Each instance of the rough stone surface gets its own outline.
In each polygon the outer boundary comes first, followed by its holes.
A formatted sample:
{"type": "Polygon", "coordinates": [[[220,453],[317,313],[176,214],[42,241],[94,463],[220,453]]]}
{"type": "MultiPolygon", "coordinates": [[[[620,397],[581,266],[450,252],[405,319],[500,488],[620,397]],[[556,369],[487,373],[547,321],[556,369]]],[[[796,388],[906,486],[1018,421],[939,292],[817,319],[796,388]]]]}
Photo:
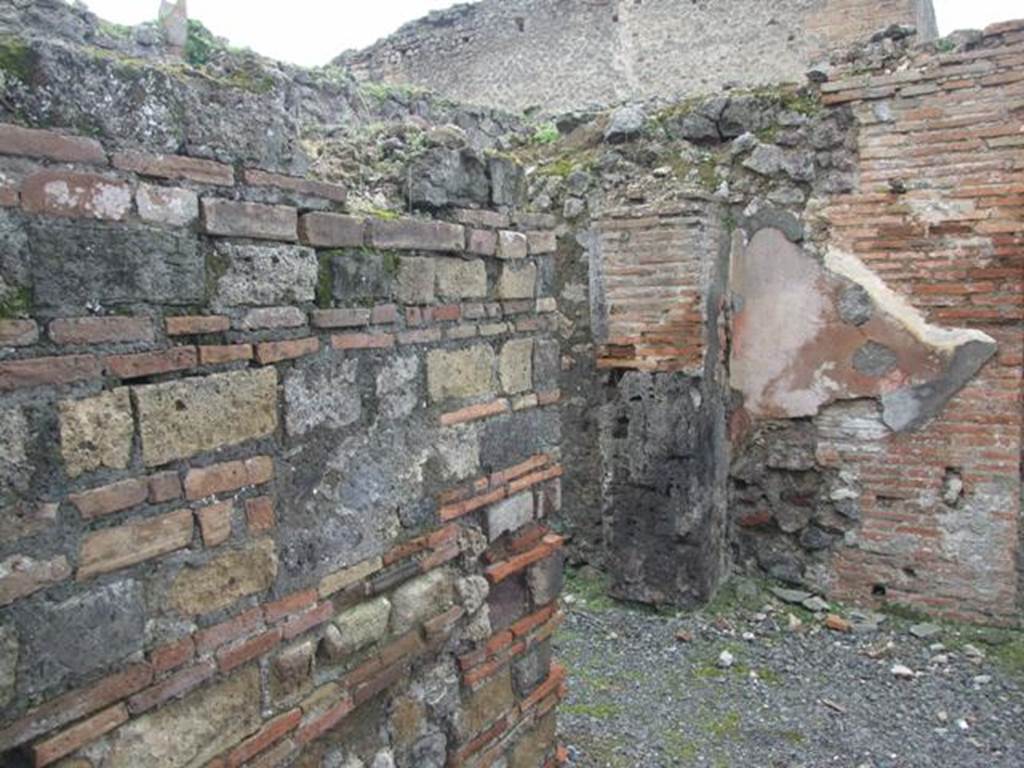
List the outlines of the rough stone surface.
{"type": "Polygon", "coordinates": [[[445,570],[438,570],[419,578],[400,587],[392,596],[391,629],[397,634],[405,632],[427,619],[441,613],[452,605],[455,599],[454,585],[451,573],[445,570]]]}
{"type": "Polygon", "coordinates": [[[413,206],[432,209],[455,205],[460,206],[487,205],[490,199],[490,187],[485,164],[476,153],[468,149],[448,149],[439,147],[432,149],[413,165],[410,174],[409,200],[413,206]]]}
{"type": "Polygon", "coordinates": [[[259,305],[279,305],[314,301],[318,275],[318,263],[314,250],[298,246],[261,246],[218,243],[216,247],[217,257],[225,262],[226,270],[218,279],[214,306],[218,308],[259,305]]]}
{"type": "Polygon", "coordinates": [[[493,392],[495,387],[495,362],[493,349],[488,345],[477,345],[459,350],[430,350],[427,359],[427,374],[428,390],[431,400],[438,401],[475,397],[493,392]]]}
{"type": "Polygon", "coordinates": [[[221,683],[201,688],[181,699],[132,721],[118,729],[111,739],[110,752],[105,764],[111,768],[136,768],[142,764],[156,768],[181,768],[204,765],[223,751],[256,730],[260,724],[260,679],[258,667],[251,665],[238,671],[221,683]]]}
{"type": "Polygon", "coordinates": [[[331,656],[335,658],[340,658],[359,650],[383,638],[388,630],[391,613],[391,602],[383,597],[362,604],[339,615],[333,622],[338,634],[330,645],[331,656]]]}
{"type": "Polygon", "coordinates": [[[244,549],[220,554],[202,566],[183,569],[175,579],[169,594],[171,604],[182,614],[188,616],[205,614],[228,606],[242,597],[267,590],[273,583],[277,573],[277,561],[273,542],[265,540],[256,543],[244,549]]]}
{"type": "Polygon", "coordinates": [[[534,518],[534,502],[532,490],[514,496],[488,508],[487,513],[487,530],[489,539],[493,541],[506,532],[517,530],[534,518]]]}
{"type": "Polygon", "coordinates": [[[405,355],[393,358],[383,367],[377,377],[376,388],[380,416],[387,419],[396,419],[410,415],[423,401],[421,390],[422,365],[419,357],[414,355],[405,355]]]}
{"type": "Polygon", "coordinates": [[[639,135],[643,129],[646,118],[643,110],[635,106],[625,106],[615,110],[612,114],[604,136],[606,141],[613,144],[625,142],[639,135]]]}
{"type": "Polygon", "coordinates": [[[0,626],[0,707],[6,706],[13,698],[17,684],[17,671],[19,656],[19,646],[16,632],[12,626],[0,626]]]}
{"type": "Polygon", "coordinates": [[[500,379],[503,390],[507,393],[514,394],[533,389],[533,372],[532,368],[534,344],[533,339],[519,339],[506,342],[502,347],[498,361],[500,379]]]}
{"type": "Polygon", "coordinates": [[[339,356],[328,356],[301,361],[285,378],[284,388],[286,409],[285,426],[289,435],[297,437],[321,427],[336,429],[350,425],[359,419],[362,411],[360,393],[357,386],[358,360],[344,359],[339,356]]]}
{"type": "Polygon", "coordinates": [[[429,304],[434,301],[435,293],[435,260],[430,258],[412,257],[404,257],[399,260],[398,270],[395,282],[395,295],[398,301],[406,305],[429,304]]]}
{"type": "Polygon", "coordinates": [[[235,444],[272,433],[277,428],[277,370],[271,369],[211,375],[206,378],[138,387],[133,390],[137,401],[144,463],[148,466],[156,466],[224,446],[235,444]]]}
{"type": "Polygon", "coordinates": [[[369,251],[353,251],[331,256],[332,282],[332,297],[340,301],[347,302],[364,300],[385,299],[390,298],[392,278],[382,254],[369,251]]]}
{"type": "Polygon", "coordinates": [[[457,299],[480,298],[487,296],[487,274],[484,262],[480,260],[441,259],[436,262],[437,292],[438,296],[443,299],[457,299]]]}
{"type": "Polygon", "coordinates": [[[524,299],[532,299],[536,296],[538,271],[536,265],[532,263],[522,263],[520,264],[507,264],[503,265],[498,284],[498,298],[509,300],[524,299]]]}
{"type": "Polygon", "coordinates": [[[73,478],[87,472],[103,468],[122,469],[127,467],[131,458],[134,424],[128,388],[119,389],[88,399],[61,402],[60,410],[61,449],[68,475],[73,478]]]}

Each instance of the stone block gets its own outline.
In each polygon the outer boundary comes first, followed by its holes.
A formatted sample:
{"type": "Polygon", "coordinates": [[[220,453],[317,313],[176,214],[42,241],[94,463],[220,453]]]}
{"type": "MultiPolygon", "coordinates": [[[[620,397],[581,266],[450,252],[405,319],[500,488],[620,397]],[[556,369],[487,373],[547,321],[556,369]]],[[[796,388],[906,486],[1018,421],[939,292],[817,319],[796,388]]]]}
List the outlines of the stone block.
{"type": "Polygon", "coordinates": [[[256,169],[245,169],[242,174],[244,183],[252,186],[273,187],[294,192],[303,195],[319,197],[343,204],[347,199],[347,190],[344,186],[315,179],[271,173],[256,169]]]}
{"type": "Polygon", "coordinates": [[[287,374],[284,385],[285,403],[285,426],[289,435],[300,436],[320,427],[339,429],[354,423],[360,419],[362,412],[361,397],[357,382],[359,359],[345,358],[335,353],[329,356],[300,362],[287,374]]]}
{"type": "Polygon", "coordinates": [[[557,747],[556,723],[556,714],[552,711],[545,715],[535,727],[524,734],[516,744],[509,755],[507,768],[535,768],[535,766],[547,765],[550,757],[555,751],[557,747]]]}
{"type": "Polygon", "coordinates": [[[273,702],[282,702],[309,692],[313,684],[313,673],[316,644],[312,639],[282,650],[271,662],[269,679],[270,697],[273,702]]]}
{"type": "Polygon", "coordinates": [[[121,181],[94,174],[47,170],[35,173],[25,178],[22,184],[21,199],[23,209],[29,213],[63,217],[118,221],[123,221],[132,210],[132,187],[121,181]]]}
{"type": "Polygon", "coordinates": [[[481,344],[462,349],[452,350],[432,350],[428,353],[427,367],[428,390],[431,400],[436,402],[451,398],[458,399],[476,397],[491,393],[495,390],[495,355],[491,345],[481,344]]]}
{"type": "Polygon", "coordinates": [[[511,709],[515,702],[512,686],[511,669],[506,667],[464,699],[462,710],[458,714],[458,731],[466,739],[481,733],[497,721],[499,717],[511,709]]]}
{"type": "Polygon", "coordinates": [[[535,231],[527,233],[528,247],[530,255],[541,255],[553,253],[557,251],[557,239],[554,231],[535,231]]]}
{"type": "Polygon", "coordinates": [[[272,541],[264,540],[250,545],[244,549],[222,553],[200,567],[183,569],[174,580],[169,595],[171,605],[181,614],[187,616],[203,615],[229,606],[242,597],[266,591],[273,583],[277,573],[277,559],[272,541]]]}
{"type": "Polygon", "coordinates": [[[184,548],[192,542],[193,522],[191,511],[181,510],[163,515],[131,522],[121,526],[103,529],[88,535],[83,539],[79,553],[77,579],[82,581],[104,573],[112,572],[184,548]]]}
{"type": "Polygon", "coordinates": [[[502,348],[499,359],[499,371],[502,388],[506,393],[513,394],[531,390],[533,386],[533,339],[517,339],[507,342],[502,348]]]}
{"type": "Polygon", "coordinates": [[[277,429],[277,373],[273,367],[256,371],[243,371],[212,375],[207,377],[134,388],[138,410],[143,459],[146,466],[156,466],[219,448],[271,434],[277,429]]]}
{"type": "Polygon", "coordinates": [[[496,254],[497,258],[507,260],[520,260],[525,259],[528,255],[528,240],[526,235],[522,233],[506,230],[498,231],[497,247],[496,254]]]}
{"type": "Polygon", "coordinates": [[[390,419],[402,418],[411,414],[422,401],[421,368],[420,358],[416,355],[393,356],[386,362],[377,377],[376,390],[378,401],[378,410],[381,416],[390,419]]]}
{"type": "Polygon", "coordinates": [[[235,672],[223,682],[197,689],[185,697],[150,712],[118,729],[109,740],[109,752],[104,761],[105,768],[181,768],[206,765],[218,755],[256,731],[261,725],[260,705],[261,701],[260,674],[257,665],[250,665],[235,672]]]}
{"type": "Polygon", "coordinates": [[[383,249],[432,251],[446,251],[461,252],[465,247],[465,230],[463,226],[433,220],[405,218],[392,221],[377,219],[372,222],[372,242],[375,247],[383,249]]]}
{"type": "Polygon", "coordinates": [[[533,372],[534,388],[541,392],[547,392],[559,389],[561,377],[561,347],[558,341],[550,339],[537,339],[534,344],[533,363],[533,372]]]}
{"type": "Polygon", "coordinates": [[[108,373],[112,376],[125,380],[147,377],[190,369],[198,364],[198,353],[194,347],[176,347],[156,352],[107,356],[104,360],[108,373]]]}
{"type": "Polygon", "coordinates": [[[482,260],[440,259],[436,262],[437,292],[441,298],[454,300],[486,297],[488,288],[486,267],[482,260]]]}
{"type": "Polygon", "coordinates": [[[547,558],[531,566],[527,573],[527,583],[535,606],[545,606],[559,597],[564,585],[564,555],[560,549],[547,558]]]}
{"type": "Polygon", "coordinates": [[[498,283],[498,298],[503,300],[534,299],[536,292],[538,273],[537,266],[531,262],[522,262],[520,263],[511,263],[503,265],[498,283]]]}
{"type": "Polygon", "coordinates": [[[493,631],[498,632],[514,623],[526,615],[529,610],[529,597],[524,577],[517,575],[506,579],[492,586],[487,600],[490,623],[493,631]]]}
{"type": "Polygon", "coordinates": [[[558,409],[527,409],[504,418],[488,420],[482,427],[480,460],[483,466],[490,466],[498,468],[510,467],[536,454],[547,451],[561,443],[561,422],[558,409]]]}
{"type": "Polygon", "coordinates": [[[539,685],[546,680],[549,674],[552,660],[552,650],[550,638],[534,645],[523,655],[514,661],[512,666],[513,680],[516,692],[520,697],[525,698],[539,685]]]}
{"type": "Polygon", "coordinates": [[[515,531],[534,519],[534,498],[531,490],[512,497],[489,507],[487,511],[487,527],[489,540],[493,541],[506,532],[515,531]]]}
{"type": "Polygon", "coordinates": [[[334,631],[325,636],[323,648],[325,655],[332,661],[339,661],[345,657],[381,640],[387,634],[391,613],[391,602],[382,597],[362,604],[341,613],[334,621],[332,627],[334,631]]]}
{"type": "Polygon", "coordinates": [[[45,307],[69,307],[82,310],[95,303],[110,306],[139,303],[180,305],[197,304],[204,301],[206,285],[205,265],[194,234],[178,231],[133,225],[109,225],[97,223],[72,223],[43,219],[29,223],[32,274],[35,303],[45,307]]]}
{"type": "Polygon", "coordinates": [[[204,546],[211,548],[218,546],[228,540],[231,535],[231,519],[234,508],[233,503],[229,501],[212,505],[199,509],[196,513],[204,546]]]}
{"type": "Polygon", "coordinates": [[[300,220],[299,227],[300,240],[305,244],[320,248],[332,248],[361,247],[364,243],[367,224],[365,218],[338,214],[314,212],[303,215],[300,220]]]}
{"type": "Polygon", "coordinates": [[[37,323],[32,320],[0,319],[0,347],[14,347],[29,346],[37,342],[39,338],[39,329],[37,323]]]}
{"type": "Polygon", "coordinates": [[[149,488],[145,479],[137,478],[113,483],[109,485],[70,495],[69,500],[84,519],[93,519],[144,504],[149,495],[149,488]]]}
{"type": "Polygon", "coordinates": [[[216,282],[214,305],[218,307],[285,305],[312,302],[315,298],[319,266],[315,251],[307,247],[282,245],[273,246],[241,245],[230,243],[216,243],[216,256],[224,270],[216,282]]]}
{"type": "Polygon", "coordinates": [[[203,229],[207,234],[230,237],[240,237],[291,242],[298,239],[298,222],[297,209],[288,206],[268,205],[209,198],[203,198],[202,203],[203,229]]]}
{"type": "Polygon", "coordinates": [[[467,247],[467,251],[472,254],[484,256],[495,256],[497,249],[497,235],[493,230],[479,229],[472,229],[469,233],[467,247]]]}
{"type": "Polygon", "coordinates": [[[332,286],[332,295],[334,299],[347,303],[390,298],[394,263],[393,257],[386,260],[383,254],[363,250],[336,254],[331,256],[332,286]]]}
{"type": "Polygon", "coordinates": [[[136,192],[136,205],[140,218],[147,222],[177,226],[189,226],[198,219],[199,211],[198,197],[196,193],[188,189],[162,187],[145,184],[141,184],[136,192]]]}
{"type": "Polygon", "coordinates": [[[68,476],[73,478],[85,473],[103,468],[114,469],[126,469],[131,459],[134,424],[128,388],[120,388],[94,397],[73,401],[65,401],[59,404],[61,451],[68,476]]]}
{"type": "Polygon", "coordinates": [[[430,258],[412,257],[401,257],[395,282],[395,297],[400,303],[415,305],[430,304],[434,302],[435,268],[435,260],[430,258]]]}
{"type": "Polygon", "coordinates": [[[446,570],[441,569],[432,572],[404,585],[395,591],[392,597],[391,629],[394,633],[401,634],[413,628],[424,621],[441,613],[453,605],[455,598],[455,593],[452,575],[446,570]]]}
{"type": "Polygon", "coordinates": [[[43,601],[18,614],[16,623],[21,641],[20,688],[25,693],[37,693],[51,690],[79,680],[141,651],[145,637],[145,605],[142,585],[132,580],[125,580],[102,586],[59,603],[43,601]]]}
{"type": "Polygon", "coordinates": [[[307,319],[304,311],[297,307],[286,306],[282,307],[268,307],[249,310],[241,319],[238,324],[238,328],[245,331],[286,329],[304,327],[307,319]]]}
{"type": "Polygon", "coordinates": [[[17,685],[17,673],[19,657],[19,647],[17,635],[14,626],[4,625],[0,626],[0,707],[4,707],[13,699],[17,685]]]}

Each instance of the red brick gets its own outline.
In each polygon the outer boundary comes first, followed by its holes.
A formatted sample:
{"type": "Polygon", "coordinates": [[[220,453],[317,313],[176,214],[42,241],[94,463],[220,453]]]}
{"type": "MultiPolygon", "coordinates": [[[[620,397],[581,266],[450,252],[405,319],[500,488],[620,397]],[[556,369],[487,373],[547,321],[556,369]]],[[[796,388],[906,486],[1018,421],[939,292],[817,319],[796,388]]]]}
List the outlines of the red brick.
{"type": "Polygon", "coordinates": [[[138,715],[164,703],[172,699],[180,697],[216,675],[217,668],[213,661],[203,661],[180,671],[164,680],[133,696],[128,701],[128,708],[132,715],[138,715]]]}
{"type": "Polygon", "coordinates": [[[263,606],[265,621],[273,623],[290,615],[295,614],[308,608],[317,603],[317,589],[311,589],[299,592],[263,606]]]}
{"type": "Polygon", "coordinates": [[[66,557],[61,555],[48,560],[37,560],[23,556],[16,555],[5,560],[5,568],[0,573],[0,608],[71,577],[71,570],[66,557]]]}
{"type": "Polygon", "coordinates": [[[302,717],[302,709],[296,708],[270,720],[255,734],[243,742],[229,753],[227,760],[227,768],[237,768],[265,750],[298,727],[302,717]]]}
{"type": "Polygon", "coordinates": [[[434,328],[429,329],[423,329],[401,332],[398,335],[398,342],[403,345],[435,343],[441,341],[441,333],[440,329],[434,328]]]}
{"type": "Polygon", "coordinates": [[[0,124],[0,154],[15,155],[53,160],[61,162],[95,164],[106,165],[107,156],[99,142],[91,138],[75,136],[68,136],[44,130],[25,128],[9,124],[0,124]]]}
{"type": "Polygon", "coordinates": [[[260,343],[256,345],[256,359],[261,364],[271,364],[318,353],[320,346],[319,338],[314,337],[308,338],[260,343]]]}
{"type": "Polygon", "coordinates": [[[29,213],[63,217],[96,219],[114,221],[123,221],[132,210],[132,187],[126,183],[99,175],[64,171],[47,170],[37,172],[25,178],[21,191],[21,207],[29,213]]]}
{"type": "Polygon", "coordinates": [[[0,319],[0,347],[11,347],[28,346],[37,342],[39,338],[39,331],[36,322],[32,320],[0,319]]]}
{"type": "Polygon", "coordinates": [[[322,248],[361,247],[364,243],[367,223],[364,218],[326,213],[308,213],[301,217],[299,225],[300,240],[305,244],[322,248]]]}
{"type": "Polygon", "coordinates": [[[77,724],[55,736],[50,737],[32,747],[33,764],[37,768],[43,768],[91,743],[129,720],[129,713],[123,704],[118,704],[77,724]]]}
{"type": "Polygon", "coordinates": [[[110,374],[124,380],[139,378],[185,370],[194,367],[199,363],[196,347],[180,347],[157,352],[108,356],[103,359],[110,374]]]}
{"type": "Polygon", "coordinates": [[[464,501],[446,505],[440,509],[439,514],[442,521],[449,521],[462,517],[472,512],[500,501],[508,495],[507,489],[503,486],[485,494],[468,499],[464,501]]]}
{"type": "Polygon", "coordinates": [[[505,561],[492,565],[485,569],[485,575],[492,584],[500,582],[512,575],[521,571],[530,565],[548,556],[551,551],[551,546],[545,543],[534,549],[505,561]]]}
{"type": "Polygon", "coordinates": [[[297,747],[296,743],[291,739],[286,739],[248,763],[246,768],[282,768],[290,759],[297,747]]]}
{"type": "Polygon", "coordinates": [[[154,330],[151,322],[148,318],[134,317],[115,317],[92,317],[61,319],[52,321],[49,326],[49,336],[55,343],[65,345],[76,345],[121,342],[152,342],[154,338],[154,330]]]}
{"type": "Polygon", "coordinates": [[[375,247],[385,249],[431,251],[463,251],[465,247],[465,230],[463,226],[425,219],[404,218],[396,220],[375,219],[371,222],[372,242],[375,247]]]}
{"type": "Polygon", "coordinates": [[[370,334],[351,333],[331,336],[332,348],[341,350],[360,349],[379,349],[392,348],[395,344],[395,337],[390,334],[370,334]]]}
{"type": "Polygon", "coordinates": [[[371,323],[375,325],[387,325],[397,323],[399,319],[399,309],[395,304],[376,305],[372,310],[371,323]]]}
{"type": "Polygon", "coordinates": [[[370,324],[371,316],[371,309],[331,309],[329,310],[319,310],[312,312],[311,319],[314,326],[320,328],[336,328],[365,326],[370,324]]]}
{"type": "Polygon", "coordinates": [[[167,471],[150,476],[148,480],[149,492],[149,501],[155,504],[181,498],[182,494],[182,486],[178,473],[174,471],[167,471]]]}
{"type": "Polygon", "coordinates": [[[52,385],[56,386],[69,384],[79,381],[102,377],[103,368],[98,357],[90,355],[78,355],[74,356],[50,357],[0,362],[0,390],[10,390],[19,388],[52,385]]]}
{"type": "Polygon", "coordinates": [[[248,640],[236,646],[222,648],[217,651],[216,657],[219,670],[225,673],[267,653],[280,643],[282,636],[281,628],[275,628],[248,640]]]}
{"type": "Polygon", "coordinates": [[[202,365],[217,365],[249,360],[253,359],[254,353],[252,344],[232,344],[228,345],[199,346],[199,360],[202,365]]]}
{"type": "Polygon", "coordinates": [[[301,744],[306,744],[318,738],[341,722],[352,710],[354,705],[351,699],[347,696],[325,712],[302,725],[295,739],[301,744]]]}
{"type": "Polygon", "coordinates": [[[20,194],[18,188],[11,184],[0,182],[0,207],[12,208],[20,206],[20,194]]]}
{"type": "Polygon", "coordinates": [[[441,415],[441,426],[450,426],[478,420],[492,416],[507,413],[511,410],[509,402],[503,398],[489,403],[471,406],[441,415]]]}
{"type": "Polygon", "coordinates": [[[246,500],[246,513],[248,525],[250,532],[257,533],[272,531],[277,523],[272,500],[268,495],[246,500]]]}
{"type": "Polygon", "coordinates": [[[472,229],[469,233],[467,251],[470,253],[483,256],[494,256],[497,249],[497,234],[491,230],[472,229]]]}
{"type": "Polygon", "coordinates": [[[226,462],[199,469],[189,469],[185,479],[185,490],[186,498],[193,501],[226,492],[235,491],[248,486],[261,485],[270,481],[274,475],[273,458],[266,456],[257,456],[250,459],[226,462]]]}
{"type": "Polygon", "coordinates": [[[202,201],[203,221],[203,231],[212,235],[286,241],[294,241],[298,239],[297,222],[297,210],[293,207],[241,202],[205,197],[202,201]]]}
{"type": "Polygon", "coordinates": [[[149,664],[133,664],[123,671],[114,674],[88,687],[67,693],[32,710],[21,718],[0,730],[0,752],[4,752],[36,737],[91,714],[135,693],[150,684],[153,674],[149,664]]]}
{"type": "Polygon", "coordinates": [[[146,479],[131,479],[118,482],[102,487],[70,495],[69,500],[84,518],[93,519],[137,506],[147,502],[149,495],[149,487],[146,479]]]}
{"type": "Polygon", "coordinates": [[[326,601],[315,608],[300,615],[291,617],[282,627],[284,638],[290,640],[304,633],[310,629],[331,620],[334,615],[334,609],[331,601],[326,601]]]}
{"type": "Polygon", "coordinates": [[[118,570],[184,548],[191,543],[193,528],[192,514],[187,510],[179,510],[168,514],[128,523],[118,527],[104,529],[86,536],[80,544],[77,579],[82,581],[98,575],[118,570]]]}
{"type": "Polygon", "coordinates": [[[301,194],[319,197],[343,204],[347,198],[347,189],[341,185],[317,180],[272,173],[256,169],[244,169],[243,174],[243,182],[253,186],[267,186],[296,192],[301,194]]]}
{"type": "Polygon", "coordinates": [[[168,336],[200,335],[227,332],[230,328],[230,317],[214,315],[212,316],[181,316],[165,318],[166,329],[168,336]]]}
{"type": "Polygon", "coordinates": [[[198,653],[205,654],[227,643],[245,636],[263,627],[263,610],[259,607],[254,607],[229,620],[197,632],[195,636],[196,649],[198,653]]]}
{"type": "Polygon", "coordinates": [[[191,636],[185,636],[179,640],[158,647],[150,652],[149,659],[154,671],[158,675],[178,668],[192,660],[195,656],[195,642],[191,636]]]}
{"type": "Polygon", "coordinates": [[[231,536],[231,518],[234,506],[232,502],[225,502],[204,507],[196,512],[204,545],[208,547],[215,547],[226,541],[231,536]]]}
{"type": "Polygon", "coordinates": [[[172,179],[185,179],[204,184],[227,186],[234,186],[234,170],[231,166],[209,160],[173,155],[148,154],[135,151],[114,153],[113,164],[118,169],[135,172],[145,176],[172,179]]]}

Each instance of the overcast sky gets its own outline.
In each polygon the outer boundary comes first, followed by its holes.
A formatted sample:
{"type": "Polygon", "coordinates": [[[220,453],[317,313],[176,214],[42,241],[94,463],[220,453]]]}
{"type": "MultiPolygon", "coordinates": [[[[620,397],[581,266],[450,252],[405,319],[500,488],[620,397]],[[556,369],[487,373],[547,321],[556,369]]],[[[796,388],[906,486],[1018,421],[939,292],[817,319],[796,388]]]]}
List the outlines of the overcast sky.
{"type": "MultiPolygon", "coordinates": [[[[218,35],[230,39],[235,46],[248,47],[270,57],[308,66],[324,64],[343,51],[352,48],[362,48],[389,34],[406,22],[424,15],[430,10],[450,7],[453,0],[291,0],[287,2],[271,2],[267,0],[189,0],[189,16],[199,19],[218,35]]],[[[956,29],[981,28],[990,23],[1024,16],[1023,0],[934,0],[941,32],[946,34],[956,29]]],[[[86,4],[103,19],[124,24],[136,24],[156,17],[159,0],[86,0],[86,4]]]]}

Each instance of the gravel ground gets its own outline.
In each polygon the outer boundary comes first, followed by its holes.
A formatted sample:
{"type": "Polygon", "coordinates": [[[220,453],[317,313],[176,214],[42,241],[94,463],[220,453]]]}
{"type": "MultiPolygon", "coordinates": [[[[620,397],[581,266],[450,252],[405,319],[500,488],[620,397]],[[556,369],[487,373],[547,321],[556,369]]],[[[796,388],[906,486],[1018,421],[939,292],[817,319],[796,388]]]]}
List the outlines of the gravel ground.
{"type": "Polygon", "coordinates": [[[567,585],[567,619],[556,641],[556,653],[569,671],[570,692],[560,714],[560,739],[569,749],[571,766],[611,768],[702,766],[717,768],[814,768],[836,766],[855,768],[969,767],[1024,768],[1024,633],[944,625],[938,635],[922,640],[908,633],[915,620],[888,615],[877,631],[850,635],[824,629],[821,616],[784,603],[751,581],[735,587],[701,613],[665,615],[618,605],[602,596],[602,585],[576,577],[567,585]],[[723,669],[722,651],[731,653],[733,664],[723,669]],[[793,629],[791,615],[803,625],[793,629]]]}

